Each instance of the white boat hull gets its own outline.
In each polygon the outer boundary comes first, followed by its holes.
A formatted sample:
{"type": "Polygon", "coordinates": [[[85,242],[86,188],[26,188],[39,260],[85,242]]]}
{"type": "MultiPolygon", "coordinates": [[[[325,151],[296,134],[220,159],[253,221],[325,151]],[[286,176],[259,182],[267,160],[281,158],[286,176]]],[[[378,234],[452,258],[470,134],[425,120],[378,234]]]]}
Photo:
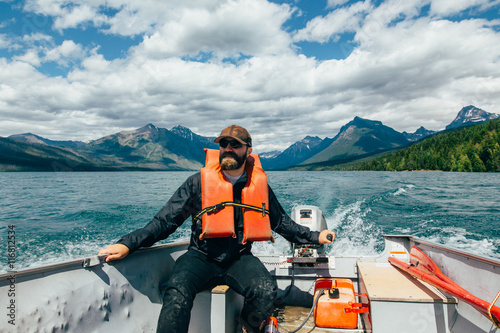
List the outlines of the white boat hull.
{"type": "MultiPolygon", "coordinates": [[[[311,287],[317,277],[347,278],[353,280],[356,292],[365,292],[370,297],[361,300],[370,304],[370,314],[361,314],[357,329],[331,330],[337,332],[372,332],[376,333],[399,332],[447,332],[460,333],[483,332],[500,332],[490,320],[470,306],[421,283],[390,266],[387,259],[392,256],[408,261],[411,246],[416,245],[434,260],[444,273],[475,295],[485,300],[492,301],[500,289],[500,261],[472,255],[427,242],[410,236],[385,236],[386,247],[383,253],[370,256],[323,256],[321,262],[312,264],[283,262],[291,256],[279,256],[263,255],[259,256],[271,273],[276,278],[281,294],[290,286],[293,274],[293,286],[283,303],[311,307],[313,300],[311,287]],[[429,298],[416,299],[412,294],[399,295],[411,289],[388,282],[388,271],[423,291],[429,298]],[[382,278],[377,277],[376,269],[385,269],[382,278]]],[[[0,332],[154,332],[161,307],[161,284],[172,268],[175,261],[187,248],[186,242],[140,250],[125,259],[108,264],[100,262],[98,256],[45,267],[0,275],[0,293],[7,315],[0,322],[0,332]],[[7,308],[12,301],[14,305],[14,312],[7,308]],[[13,290],[16,296],[8,297],[9,290],[13,290]]],[[[242,298],[229,289],[223,292],[207,291],[197,297],[192,314],[190,332],[234,332],[238,312],[242,305],[242,298]]],[[[315,333],[329,330],[316,328],[315,333]]]]}

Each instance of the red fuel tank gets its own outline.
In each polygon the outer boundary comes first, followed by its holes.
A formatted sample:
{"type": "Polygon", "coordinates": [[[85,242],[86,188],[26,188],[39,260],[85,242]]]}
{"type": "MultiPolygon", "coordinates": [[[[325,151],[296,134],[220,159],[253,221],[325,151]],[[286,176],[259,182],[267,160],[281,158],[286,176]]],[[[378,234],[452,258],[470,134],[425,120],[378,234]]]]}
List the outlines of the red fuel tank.
{"type": "Polygon", "coordinates": [[[315,322],[317,327],[332,328],[343,328],[352,329],[357,328],[357,314],[361,312],[368,312],[368,308],[366,304],[356,303],[356,296],[360,296],[355,293],[352,281],[348,279],[338,279],[325,278],[316,280],[315,289],[315,294],[314,299],[320,295],[314,309],[315,322]]]}

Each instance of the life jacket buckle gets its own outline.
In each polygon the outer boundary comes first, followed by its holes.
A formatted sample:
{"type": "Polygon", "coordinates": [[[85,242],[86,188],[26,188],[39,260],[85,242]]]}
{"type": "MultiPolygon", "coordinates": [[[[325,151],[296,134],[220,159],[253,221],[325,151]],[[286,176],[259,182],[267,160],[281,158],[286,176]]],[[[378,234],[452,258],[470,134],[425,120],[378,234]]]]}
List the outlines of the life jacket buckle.
{"type": "Polygon", "coordinates": [[[223,203],[219,203],[214,206],[213,205],[209,213],[209,214],[218,212],[219,211],[224,208],[225,204],[223,203]]]}

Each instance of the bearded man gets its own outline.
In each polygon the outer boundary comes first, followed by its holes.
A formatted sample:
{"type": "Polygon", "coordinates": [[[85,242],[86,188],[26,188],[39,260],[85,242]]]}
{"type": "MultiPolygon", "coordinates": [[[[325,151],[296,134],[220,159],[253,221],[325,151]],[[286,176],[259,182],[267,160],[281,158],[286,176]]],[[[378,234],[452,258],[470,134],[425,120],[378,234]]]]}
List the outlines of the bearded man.
{"type": "Polygon", "coordinates": [[[271,315],[277,291],[276,282],[258,258],[251,254],[252,242],[272,240],[272,229],[292,243],[331,243],[335,234],[328,230],[314,232],[294,222],[285,212],[267,183],[267,177],[262,169],[257,155],[252,154],[252,139],[247,130],[237,125],[231,125],[223,130],[214,142],[219,144],[220,150],[207,150],[206,166],[184,182],[165,205],[146,226],[123,237],[117,243],[100,250],[98,254],[108,254],[106,261],[121,259],[140,247],[148,247],[172,234],[191,215],[193,223],[190,244],[187,252],[178,258],[167,281],[156,332],[181,333],[188,331],[191,310],[196,294],[216,284],[226,284],[246,299],[239,319],[242,332],[259,332],[262,322],[271,315]]]}

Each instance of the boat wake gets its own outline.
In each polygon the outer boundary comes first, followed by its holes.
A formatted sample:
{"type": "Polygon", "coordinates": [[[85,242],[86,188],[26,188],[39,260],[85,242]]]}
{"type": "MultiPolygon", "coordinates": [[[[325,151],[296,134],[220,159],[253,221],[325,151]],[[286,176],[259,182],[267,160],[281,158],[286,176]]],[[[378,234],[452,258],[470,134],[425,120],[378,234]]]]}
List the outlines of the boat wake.
{"type": "Polygon", "coordinates": [[[336,238],[335,242],[327,247],[327,253],[339,256],[346,255],[372,255],[383,250],[383,241],[381,228],[367,219],[367,215],[371,212],[371,208],[365,205],[364,199],[350,204],[340,206],[333,212],[332,216],[327,216],[327,224],[329,229],[336,232],[336,238]]]}
{"type": "MultiPolygon", "coordinates": [[[[336,237],[334,242],[326,247],[326,254],[341,256],[344,255],[372,255],[383,250],[384,245],[383,243],[382,230],[374,223],[367,221],[366,216],[370,211],[370,208],[365,206],[363,201],[358,201],[353,203],[339,206],[331,215],[325,215],[328,229],[336,232],[336,237]]],[[[267,242],[260,242],[253,245],[252,252],[256,254],[291,254],[291,248],[290,243],[280,236],[275,234],[275,243],[267,242]]]]}

